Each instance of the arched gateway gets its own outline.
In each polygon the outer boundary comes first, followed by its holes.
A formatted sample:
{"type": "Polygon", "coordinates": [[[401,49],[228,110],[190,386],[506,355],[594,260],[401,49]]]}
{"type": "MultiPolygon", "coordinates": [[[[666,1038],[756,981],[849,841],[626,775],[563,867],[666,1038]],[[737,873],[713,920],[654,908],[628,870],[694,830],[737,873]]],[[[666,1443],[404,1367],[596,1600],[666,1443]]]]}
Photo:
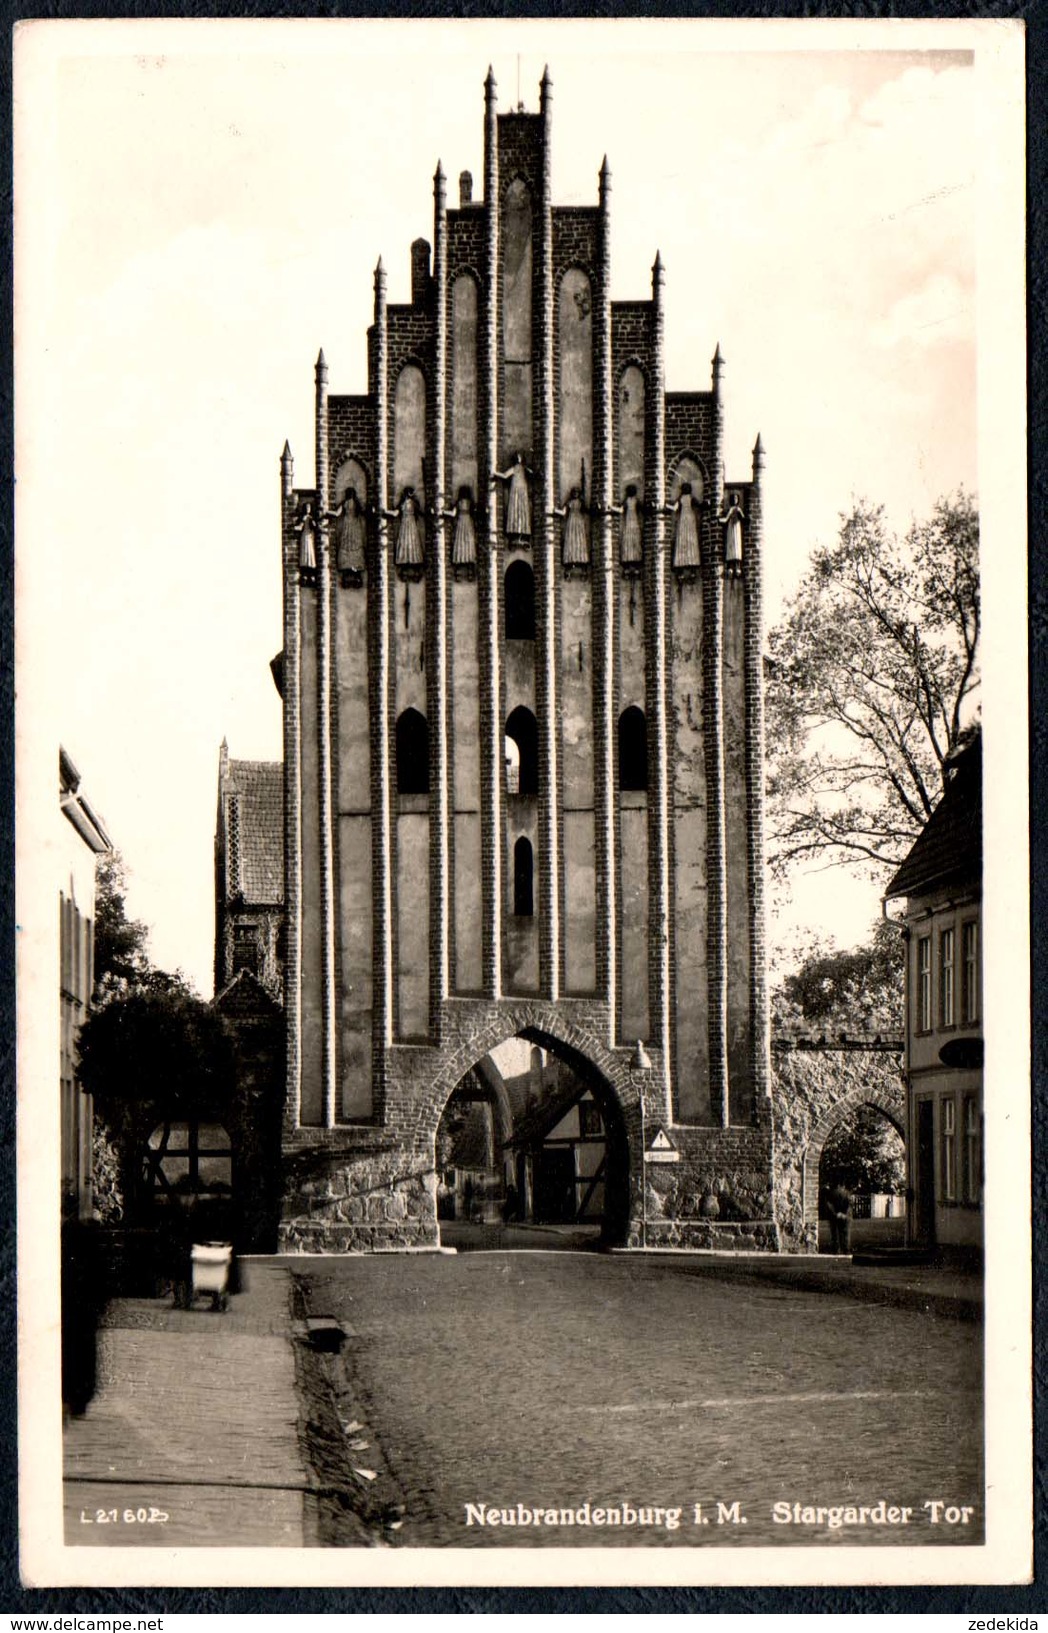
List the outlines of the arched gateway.
{"type": "Polygon", "coordinates": [[[434,178],[433,244],[412,243],[410,303],[390,302],[379,262],[364,395],[330,395],[324,354],[317,360],[315,485],[297,488],[290,449],[281,458],[285,645],[277,669],[284,710],[286,1096],[283,1121],[281,1245],[290,1251],[377,1249],[437,1242],[436,1137],[442,1110],[466,1075],[505,1039],[518,1036],[578,1065],[619,1136],[615,1230],[622,1241],[775,1247],[763,916],[761,586],[763,452],[758,439],[749,480],[729,484],[739,496],[742,559],[725,572],[723,362],[718,349],[706,391],[665,392],[663,267],[656,256],[649,300],[611,301],[610,170],[602,165],[596,208],[556,207],[551,197],[552,83],[543,75],[538,113],[499,113],[492,75],[485,84],[484,199],[464,174],[458,208],[448,207],[443,169],[434,178]],[[365,509],[338,512],[340,473],[351,466],[370,473],[365,509]],[[301,516],[315,519],[315,568],[301,572],[301,516]],[[356,571],[341,571],[338,553],[351,531],[356,571]]]}

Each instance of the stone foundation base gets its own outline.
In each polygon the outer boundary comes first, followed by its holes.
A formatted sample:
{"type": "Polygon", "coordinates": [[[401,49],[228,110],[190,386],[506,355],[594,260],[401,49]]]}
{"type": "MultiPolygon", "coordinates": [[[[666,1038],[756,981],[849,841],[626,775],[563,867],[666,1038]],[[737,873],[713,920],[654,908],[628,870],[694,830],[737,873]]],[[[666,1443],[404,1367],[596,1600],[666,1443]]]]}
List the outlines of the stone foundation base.
{"type": "MultiPolygon", "coordinates": [[[[419,1220],[369,1224],[305,1219],[286,1221],[280,1225],[278,1251],[284,1254],[333,1254],[391,1252],[440,1248],[439,1230],[435,1216],[431,1221],[419,1220]]],[[[637,1221],[632,1222],[624,1248],[641,1251],[646,1239],[646,1247],[729,1252],[778,1252],[780,1247],[776,1225],[768,1220],[731,1222],[661,1219],[649,1222],[645,1233],[637,1221]]]]}
{"type": "Polygon", "coordinates": [[[638,1250],[646,1240],[647,1248],[673,1248],[685,1250],[711,1250],[725,1252],[780,1252],[778,1229],[772,1220],[735,1221],[727,1222],[688,1219],[674,1220],[663,1217],[648,1223],[644,1232],[637,1221],[632,1221],[627,1247],[638,1250]]]}
{"type": "MultiPolygon", "coordinates": [[[[299,1131],[285,1142],[282,1216],[278,1233],[278,1251],[291,1254],[360,1253],[438,1248],[437,1185],[432,1145],[415,1134],[413,1142],[400,1145],[392,1129],[347,1128],[299,1131]]],[[[771,1216],[771,1129],[756,1125],[730,1128],[674,1127],[675,1163],[639,1162],[639,1128],[634,1130],[628,1204],[622,1207],[609,1245],[739,1252],[780,1252],[778,1228],[771,1216]]]]}
{"type": "Polygon", "coordinates": [[[278,1237],[278,1252],[285,1254],[333,1254],[389,1252],[439,1247],[439,1233],[435,1218],[432,1222],[414,1221],[397,1224],[352,1224],[306,1220],[285,1222],[280,1227],[278,1237]]]}

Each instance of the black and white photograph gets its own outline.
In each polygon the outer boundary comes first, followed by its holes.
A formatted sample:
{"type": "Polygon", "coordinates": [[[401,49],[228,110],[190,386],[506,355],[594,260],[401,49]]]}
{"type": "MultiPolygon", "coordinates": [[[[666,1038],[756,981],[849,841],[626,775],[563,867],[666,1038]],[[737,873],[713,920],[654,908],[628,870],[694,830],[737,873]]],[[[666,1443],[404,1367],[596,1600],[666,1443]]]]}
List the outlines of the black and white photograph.
{"type": "Polygon", "coordinates": [[[124,21],[20,23],[14,41],[20,1540],[27,1586],[1022,1583],[1032,1563],[1023,26],[999,21],[124,21]]]}

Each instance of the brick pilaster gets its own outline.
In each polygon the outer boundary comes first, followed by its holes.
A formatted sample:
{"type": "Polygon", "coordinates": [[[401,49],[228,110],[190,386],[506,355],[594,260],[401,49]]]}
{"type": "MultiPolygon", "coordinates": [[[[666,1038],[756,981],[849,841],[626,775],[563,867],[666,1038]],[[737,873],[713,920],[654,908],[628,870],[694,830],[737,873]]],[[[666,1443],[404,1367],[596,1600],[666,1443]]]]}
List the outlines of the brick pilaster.
{"type": "Polygon", "coordinates": [[[731,1123],[727,1050],[727,869],[726,860],[723,683],[723,587],[719,515],[721,506],[723,453],[722,359],[718,348],[713,367],[713,454],[703,536],[702,590],[703,619],[704,721],[706,747],[707,841],[707,965],[710,1102],[712,1115],[725,1127],[731,1123]]]}
{"type": "Polygon", "coordinates": [[[481,817],[483,933],[482,960],[484,994],[495,999],[501,996],[503,837],[502,812],[504,723],[502,719],[499,620],[499,580],[501,571],[498,530],[498,506],[490,479],[497,468],[498,374],[499,170],[496,81],[490,67],[485,84],[484,172],[485,176],[485,289],[483,295],[482,395],[481,416],[483,431],[480,465],[480,486],[486,495],[487,547],[481,554],[479,581],[481,708],[481,817]]]}
{"type": "Polygon", "coordinates": [[[300,691],[300,594],[296,537],[294,533],[293,462],[289,445],[285,442],[281,463],[281,534],[283,574],[284,630],[282,674],[283,698],[285,857],[285,949],[284,998],[286,1033],[286,1095],[284,1119],[285,1129],[294,1130],[300,1126],[301,1072],[300,1040],[301,1028],[301,897],[302,893],[300,691]]]}
{"type": "Polygon", "coordinates": [[[434,179],[434,296],[435,311],[432,396],[433,420],[434,542],[428,575],[427,642],[431,772],[430,850],[430,1033],[439,1038],[443,1006],[449,993],[449,785],[447,667],[448,608],[444,510],[446,491],[447,261],[446,180],[439,162],[434,179]]]}
{"type": "Polygon", "coordinates": [[[764,451],[759,435],[754,449],[749,514],[743,549],[743,579],[745,618],[744,652],[745,740],[747,795],[747,854],[749,873],[749,960],[751,1046],[753,1053],[754,1089],[754,1114],[758,1121],[770,1119],[771,1072],[765,922],[763,639],[762,577],[763,521],[762,475],[764,466],[764,451]]]}
{"type": "Polygon", "coordinates": [[[376,1087],[375,1112],[382,1114],[387,1053],[391,1043],[394,989],[392,886],[392,807],[389,708],[390,684],[390,588],[391,572],[388,524],[384,512],[388,505],[389,443],[388,340],[385,271],[380,258],[375,273],[374,341],[375,443],[375,568],[369,575],[371,599],[369,614],[374,663],[368,692],[372,729],[372,845],[374,886],[373,905],[373,1075],[376,1087]]]}
{"type": "Polygon", "coordinates": [[[651,346],[652,377],[647,462],[650,477],[646,484],[652,509],[651,540],[647,578],[649,593],[646,619],[649,740],[649,993],[651,1037],[660,1051],[665,1073],[665,1115],[671,1116],[671,1087],[673,1080],[671,1009],[671,924],[669,743],[667,709],[668,652],[667,637],[667,546],[664,510],[666,494],[664,321],[663,296],[664,270],[658,254],[652,270],[651,346]]]}
{"type": "Polygon", "coordinates": [[[315,439],[317,578],[317,707],[319,847],[321,918],[322,1105],[324,1126],[333,1126],[337,1118],[336,1029],[334,876],[332,792],[331,677],[331,580],[328,524],[326,518],[329,501],[329,476],[327,420],[328,372],[322,349],[317,359],[315,375],[315,439]]]}
{"type": "Polygon", "coordinates": [[[538,376],[538,431],[536,455],[536,500],[533,525],[536,559],[536,698],[539,734],[539,989],[550,1000],[559,997],[562,977],[558,741],[557,678],[557,559],[554,524],[550,513],[555,502],[553,332],[553,259],[551,182],[552,82],[546,68],[540,86],[540,114],[542,122],[542,148],[537,265],[538,310],[534,349],[538,376]]]}
{"type": "Polygon", "coordinates": [[[596,515],[593,624],[594,644],[594,771],[595,813],[596,957],[597,993],[609,1002],[610,1043],[616,1035],[618,944],[615,784],[615,620],[617,605],[611,513],[613,446],[611,331],[611,269],[610,170],[605,156],[599,179],[600,228],[594,323],[595,398],[595,462],[593,494],[596,515]]]}

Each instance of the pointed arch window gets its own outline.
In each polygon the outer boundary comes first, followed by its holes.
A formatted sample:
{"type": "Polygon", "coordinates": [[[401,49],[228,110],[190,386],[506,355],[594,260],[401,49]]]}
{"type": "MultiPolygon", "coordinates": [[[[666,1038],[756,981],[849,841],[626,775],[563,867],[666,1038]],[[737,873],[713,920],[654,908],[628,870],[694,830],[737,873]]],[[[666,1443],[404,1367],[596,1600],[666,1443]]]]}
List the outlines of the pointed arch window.
{"type": "Polygon", "coordinates": [[[535,586],[533,570],[528,563],[518,560],[510,564],[505,576],[505,615],[507,640],[524,640],[533,641],[535,637],[535,586]]]}
{"type": "Polygon", "coordinates": [[[408,708],[398,718],[396,724],[396,785],[398,794],[429,794],[429,748],[428,725],[424,716],[413,708],[408,708]]]}
{"type": "Polygon", "coordinates": [[[618,725],[619,773],[619,786],[622,791],[646,791],[648,787],[648,762],[646,720],[642,711],[637,706],[630,706],[621,714],[618,725]]]}
{"type": "Polygon", "coordinates": [[[512,767],[514,756],[508,744],[513,743],[516,750],[517,787],[507,789],[522,795],[536,795],[538,791],[538,731],[536,717],[526,708],[521,706],[513,710],[506,723],[505,734],[507,741],[507,766],[512,767]]]}
{"type": "Polygon", "coordinates": [[[532,917],[534,913],[533,848],[527,837],[519,837],[514,846],[514,856],[513,915],[519,917],[532,917]]]}

